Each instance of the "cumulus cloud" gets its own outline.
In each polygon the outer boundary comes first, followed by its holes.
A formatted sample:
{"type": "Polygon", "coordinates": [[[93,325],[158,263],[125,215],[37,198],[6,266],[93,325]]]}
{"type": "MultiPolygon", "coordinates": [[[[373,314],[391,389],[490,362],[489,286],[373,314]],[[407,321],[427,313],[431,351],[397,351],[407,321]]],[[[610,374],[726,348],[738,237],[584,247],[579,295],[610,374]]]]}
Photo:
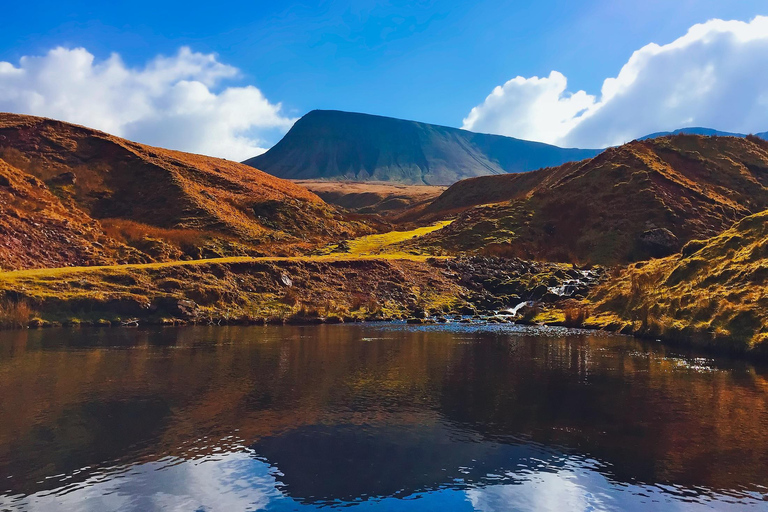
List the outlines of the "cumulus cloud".
{"type": "Polygon", "coordinates": [[[575,93],[568,92],[566,77],[554,70],[548,77],[516,78],[498,87],[464,119],[464,129],[494,133],[568,146],[603,147],[622,143],[653,132],[692,126],[703,126],[721,130],[748,133],[768,130],[768,17],[758,16],[750,22],[714,20],[692,26],[685,35],[667,45],[649,44],[634,52],[617,76],[604,81],[599,98],[581,90],[575,93]]]}
{"type": "Polygon", "coordinates": [[[239,160],[254,156],[264,151],[263,134],[287,130],[295,120],[282,115],[280,103],[271,104],[255,86],[220,88],[222,81],[237,77],[239,72],[236,68],[219,62],[215,55],[198,53],[184,46],[174,56],[158,56],[139,69],[128,67],[117,53],[100,62],[84,48],[69,49],[61,47],[50,50],[46,55],[22,57],[17,65],[0,61],[0,110],[49,117],[88,126],[147,144],[239,160]]]}

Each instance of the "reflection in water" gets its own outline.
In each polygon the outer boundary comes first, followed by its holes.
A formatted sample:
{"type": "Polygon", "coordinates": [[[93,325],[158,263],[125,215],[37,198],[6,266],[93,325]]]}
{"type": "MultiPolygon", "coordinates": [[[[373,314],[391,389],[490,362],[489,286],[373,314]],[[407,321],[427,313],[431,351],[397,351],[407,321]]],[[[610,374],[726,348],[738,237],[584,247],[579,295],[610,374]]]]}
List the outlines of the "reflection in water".
{"type": "Polygon", "coordinates": [[[387,324],[347,326],[15,331],[0,334],[0,509],[45,510],[287,510],[333,506],[395,510],[664,510],[768,508],[768,382],[764,370],[745,362],[703,359],[625,338],[562,330],[498,326],[412,326],[387,324]]]}

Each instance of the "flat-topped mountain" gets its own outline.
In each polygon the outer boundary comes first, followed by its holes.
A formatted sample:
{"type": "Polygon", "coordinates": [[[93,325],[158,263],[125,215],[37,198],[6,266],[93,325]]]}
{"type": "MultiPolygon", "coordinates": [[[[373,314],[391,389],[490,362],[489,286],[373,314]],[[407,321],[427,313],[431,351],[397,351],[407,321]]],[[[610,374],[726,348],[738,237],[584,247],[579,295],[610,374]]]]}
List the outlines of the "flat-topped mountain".
{"type": "Polygon", "coordinates": [[[502,136],[476,133],[454,128],[373,115],[337,111],[315,110],[298,120],[282,140],[267,152],[243,162],[280,178],[311,180],[383,181],[422,185],[449,185],[462,179],[478,176],[522,172],[592,157],[600,150],[582,149],[570,149],[502,136]]]}
{"type": "MultiPolygon", "coordinates": [[[[8,205],[27,201],[28,207],[19,210],[22,214],[55,217],[82,232],[78,226],[88,227],[88,239],[105,247],[132,246],[151,258],[161,260],[254,254],[289,254],[330,238],[353,236],[361,226],[343,219],[339,213],[305,188],[236,162],[147,146],[84,127],[44,118],[12,114],[0,114],[0,158],[6,163],[1,174],[5,185],[0,192],[8,197],[8,205]],[[113,241],[102,241],[100,232],[109,235],[113,241]]],[[[24,247],[24,240],[36,240],[35,225],[45,224],[31,217],[28,224],[13,221],[15,237],[22,241],[15,245],[6,237],[7,247],[24,247]],[[26,225],[31,233],[16,232],[26,225]]],[[[113,250],[105,260],[102,250],[93,250],[90,261],[82,251],[58,264],[87,264],[117,259],[113,250]]],[[[24,253],[1,258],[0,266],[26,267],[46,265],[45,259],[23,262],[24,253]]],[[[65,230],[55,235],[68,237],[65,230]]]]}
{"type": "Polygon", "coordinates": [[[478,251],[491,254],[583,263],[618,264],[671,254],[691,239],[707,238],[718,234],[743,217],[768,208],[768,142],[756,137],[708,137],[693,135],[679,135],[633,142],[605,151],[593,159],[521,174],[479,177],[456,183],[423,209],[410,212],[411,218],[425,223],[452,216],[457,218],[450,226],[425,236],[417,242],[423,246],[433,245],[448,252],[478,251]]]}

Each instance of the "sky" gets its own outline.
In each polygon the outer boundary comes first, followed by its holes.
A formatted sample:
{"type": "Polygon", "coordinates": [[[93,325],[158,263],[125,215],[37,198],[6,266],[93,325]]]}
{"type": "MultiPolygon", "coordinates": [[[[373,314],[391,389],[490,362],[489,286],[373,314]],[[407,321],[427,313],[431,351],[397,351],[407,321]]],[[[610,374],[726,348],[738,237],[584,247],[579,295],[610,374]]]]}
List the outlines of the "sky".
{"type": "Polygon", "coordinates": [[[768,130],[768,18],[768,4],[763,0],[642,0],[540,0],[536,2],[429,0],[289,2],[236,1],[232,2],[90,1],[44,2],[31,0],[4,4],[0,21],[0,110],[58,118],[86,125],[146,143],[240,160],[264,151],[280,139],[296,119],[312,109],[335,109],[384,115],[569,146],[604,147],[650,133],[690,126],[705,126],[728,131],[759,132],[768,130]]]}

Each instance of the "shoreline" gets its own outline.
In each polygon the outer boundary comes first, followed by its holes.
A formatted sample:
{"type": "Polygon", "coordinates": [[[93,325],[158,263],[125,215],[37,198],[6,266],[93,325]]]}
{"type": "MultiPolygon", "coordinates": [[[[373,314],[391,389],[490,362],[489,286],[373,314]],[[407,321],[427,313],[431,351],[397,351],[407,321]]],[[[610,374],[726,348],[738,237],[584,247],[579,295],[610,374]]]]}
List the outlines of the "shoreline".
{"type": "Polygon", "coordinates": [[[79,329],[136,329],[163,328],[253,326],[269,326],[273,327],[334,325],[393,324],[416,327],[430,326],[435,327],[454,325],[465,327],[475,327],[495,325],[505,325],[527,327],[555,327],[587,333],[601,333],[619,336],[645,342],[657,343],[667,348],[693,350],[714,357],[724,357],[764,364],[768,362],[768,354],[761,352],[750,352],[736,351],[720,345],[702,345],[683,339],[675,339],[624,332],[620,329],[615,329],[590,325],[566,325],[562,321],[542,322],[499,320],[497,315],[481,315],[481,319],[464,315],[461,320],[454,320],[458,315],[448,314],[444,317],[435,317],[422,319],[410,318],[323,318],[319,317],[307,318],[271,318],[249,319],[233,318],[207,322],[201,322],[178,320],[172,322],[140,320],[133,322],[87,321],[76,323],[48,322],[31,322],[25,326],[0,326],[0,333],[26,330],[35,331],[62,329],[72,330],[79,329]],[[445,317],[455,317],[450,320],[445,317]]]}

